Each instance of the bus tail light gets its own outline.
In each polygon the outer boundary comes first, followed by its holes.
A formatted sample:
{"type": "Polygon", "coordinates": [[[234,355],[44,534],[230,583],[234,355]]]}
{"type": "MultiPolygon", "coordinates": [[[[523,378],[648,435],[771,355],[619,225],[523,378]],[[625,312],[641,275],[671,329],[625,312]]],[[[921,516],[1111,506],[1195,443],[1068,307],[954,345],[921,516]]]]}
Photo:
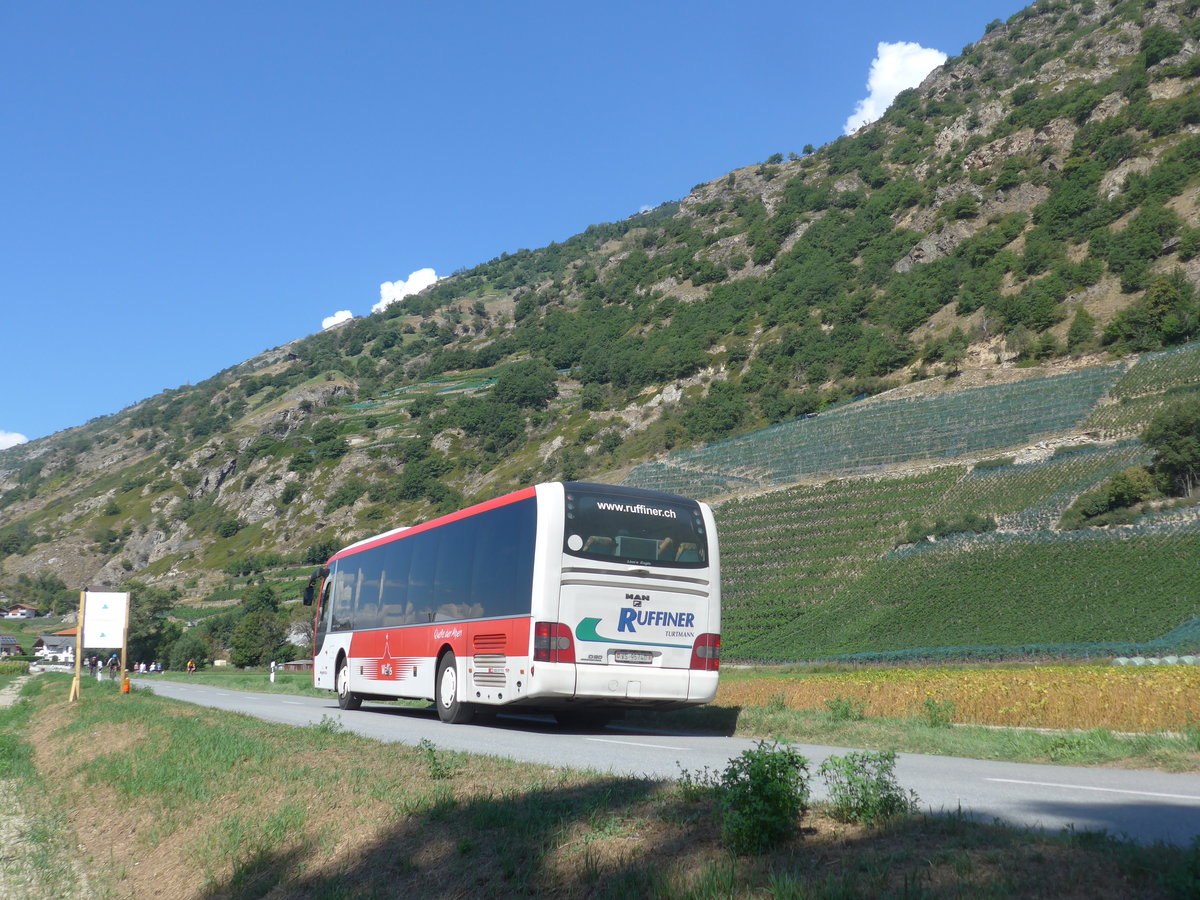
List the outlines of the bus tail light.
{"type": "Polygon", "coordinates": [[[546,662],[575,663],[575,656],[571,631],[565,624],[553,622],[536,622],[534,628],[534,662],[546,662]]]}
{"type": "Polygon", "coordinates": [[[691,670],[714,671],[719,670],[720,652],[720,634],[706,633],[698,636],[694,643],[690,666],[691,670]]]}

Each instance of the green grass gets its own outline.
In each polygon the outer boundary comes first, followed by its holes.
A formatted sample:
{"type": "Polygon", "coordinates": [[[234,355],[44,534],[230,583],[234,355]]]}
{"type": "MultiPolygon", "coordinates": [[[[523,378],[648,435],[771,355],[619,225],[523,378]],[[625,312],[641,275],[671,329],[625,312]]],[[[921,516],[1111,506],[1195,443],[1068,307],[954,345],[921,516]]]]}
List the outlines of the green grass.
{"type": "Polygon", "coordinates": [[[425,748],[385,745],[327,726],[292,728],[158,698],[140,690],[125,696],[104,685],[87,684],[82,701],[70,707],[63,697],[69,678],[45,675],[22,720],[3,720],[0,731],[26,743],[34,726],[56,777],[44,784],[46,805],[63,811],[62,840],[82,845],[95,895],[113,897],[149,895],[168,878],[205,896],[323,898],[383,896],[733,897],[984,896],[1061,895],[1086,882],[1095,896],[1186,897],[1200,868],[1196,850],[1139,847],[1101,836],[1050,836],[947,817],[908,815],[871,827],[837,824],[821,806],[811,810],[783,846],[760,855],[734,856],[722,845],[712,794],[665,782],[612,777],[425,748]]]}
{"type": "MultiPolygon", "coordinates": [[[[62,807],[54,801],[52,788],[38,772],[28,732],[38,704],[47,698],[51,680],[38,678],[25,684],[19,702],[0,710],[0,794],[10,825],[9,839],[0,858],[0,882],[13,892],[8,895],[26,900],[51,900],[78,895],[82,880],[70,836],[70,823],[62,807]]],[[[59,679],[54,686],[66,689],[67,679],[59,679]]],[[[1,688],[14,680],[5,676],[1,688]]]]}

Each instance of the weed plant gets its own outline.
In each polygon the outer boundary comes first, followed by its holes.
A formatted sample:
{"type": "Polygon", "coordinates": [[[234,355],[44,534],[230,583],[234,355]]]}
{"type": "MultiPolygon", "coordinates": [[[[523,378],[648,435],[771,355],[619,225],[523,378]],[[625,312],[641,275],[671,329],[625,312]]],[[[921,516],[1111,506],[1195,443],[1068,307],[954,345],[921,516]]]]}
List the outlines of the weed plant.
{"type": "Polygon", "coordinates": [[[821,765],[818,771],[828,787],[831,815],[840,821],[872,825],[885,820],[915,813],[919,806],[919,799],[914,792],[905,790],[895,781],[894,770],[896,754],[890,751],[870,752],[851,752],[845,756],[830,756],[821,765]]]}
{"type": "Polygon", "coordinates": [[[836,696],[825,700],[825,706],[830,718],[834,721],[862,721],[866,716],[866,702],[859,698],[836,696]]]}
{"type": "Polygon", "coordinates": [[[721,831],[723,842],[736,853],[761,853],[779,845],[794,835],[809,805],[808,760],[793,748],[774,742],[759,741],[755,748],[747,750],[731,761],[721,776],[718,803],[721,813],[721,831]]]}
{"type": "Polygon", "coordinates": [[[931,697],[927,697],[923,702],[924,719],[930,727],[939,728],[948,728],[954,723],[955,705],[953,701],[931,697]]]}

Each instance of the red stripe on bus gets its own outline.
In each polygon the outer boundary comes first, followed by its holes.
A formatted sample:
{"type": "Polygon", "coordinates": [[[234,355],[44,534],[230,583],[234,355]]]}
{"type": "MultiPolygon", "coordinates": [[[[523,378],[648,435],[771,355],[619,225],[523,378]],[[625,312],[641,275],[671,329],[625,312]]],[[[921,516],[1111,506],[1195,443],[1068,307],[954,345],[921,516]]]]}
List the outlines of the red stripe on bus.
{"type": "Polygon", "coordinates": [[[330,558],[330,563],[356,554],[383,545],[482,513],[530,498],[536,495],[536,488],[530,487],[519,491],[496,498],[409,528],[398,534],[378,538],[357,546],[340,551],[330,558]]]}

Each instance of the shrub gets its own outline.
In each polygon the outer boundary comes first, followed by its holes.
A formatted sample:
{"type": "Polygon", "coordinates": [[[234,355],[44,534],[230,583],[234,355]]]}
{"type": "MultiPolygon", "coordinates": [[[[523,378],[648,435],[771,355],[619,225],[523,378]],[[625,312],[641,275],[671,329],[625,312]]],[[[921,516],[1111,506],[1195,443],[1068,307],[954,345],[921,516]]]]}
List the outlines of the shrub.
{"type": "Polygon", "coordinates": [[[952,724],[956,706],[952,700],[939,700],[933,697],[927,697],[923,703],[923,714],[927,724],[933,727],[948,727],[952,724]]]}
{"type": "Polygon", "coordinates": [[[865,701],[856,698],[834,697],[825,701],[825,705],[831,718],[836,721],[858,721],[865,718],[865,701]]]}
{"type": "Polygon", "coordinates": [[[718,794],[722,840],[730,849],[739,854],[763,852],[781,844],[796,832],[809,804],[808,761],[793,748],[774,742],[759,741],[755,748],[744,751],[730,762],[722,774],[718,794]]]}
{"type": "Polygon", "coordinates": [[[831,756],[820,766],[819,772],[828,787],[833,817],[845,822],[854,822],[868,825],[915,811],[919,801],[914,792],[905,791],[896,783],[894,775],[895,752],[850,752],[845,757],[831,756]]]}

